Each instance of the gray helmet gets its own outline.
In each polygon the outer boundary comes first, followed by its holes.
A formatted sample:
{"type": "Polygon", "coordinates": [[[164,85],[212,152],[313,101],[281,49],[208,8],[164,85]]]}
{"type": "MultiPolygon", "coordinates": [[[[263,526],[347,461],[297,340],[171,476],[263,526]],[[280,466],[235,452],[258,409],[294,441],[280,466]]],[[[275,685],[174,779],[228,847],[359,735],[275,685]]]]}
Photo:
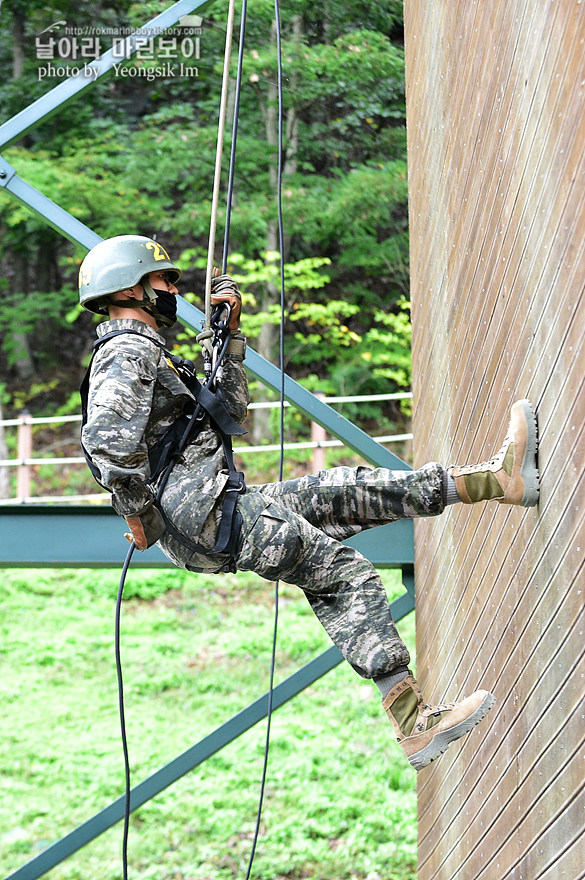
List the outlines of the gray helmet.
{"type": "MultiPolygon", "coordinates": [[[[79,272],[79,296],[80,304],[90,311],[99,314],[107,314],[107,297],[112,293],[130,288],[140,282],[142,278],[152,272],[163,270],[168,271],[174,284],[180,277],[182,273],[172,262],[165,248],[158,242],[140,235],[121,235],[104,240],[91,249],[82,262],[79,272]]],[[[152,289],[149,284],[145,286],[145,296],[150,302],[152,289]]]]}

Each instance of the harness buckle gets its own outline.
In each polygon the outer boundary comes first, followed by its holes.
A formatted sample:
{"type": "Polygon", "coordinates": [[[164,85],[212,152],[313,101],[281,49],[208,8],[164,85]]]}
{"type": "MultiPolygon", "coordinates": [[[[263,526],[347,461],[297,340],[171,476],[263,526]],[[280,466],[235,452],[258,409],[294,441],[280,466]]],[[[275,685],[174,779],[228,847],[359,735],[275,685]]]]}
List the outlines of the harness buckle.
{"type": "Polygon", "coordinates": [[[243,472],[237,472],[235,477],[230,476],[226,485],[226,494],[230,493],[243,494],[245,493],[247,487],[246,486],[243,472]]]}

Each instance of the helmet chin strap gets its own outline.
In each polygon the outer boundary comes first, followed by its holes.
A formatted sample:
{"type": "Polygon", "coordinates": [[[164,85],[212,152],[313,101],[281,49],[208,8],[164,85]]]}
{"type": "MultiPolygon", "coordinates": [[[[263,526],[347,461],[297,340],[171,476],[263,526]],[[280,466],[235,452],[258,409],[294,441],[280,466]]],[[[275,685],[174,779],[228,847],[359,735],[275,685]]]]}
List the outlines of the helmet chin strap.
{"type": "Polygon", "coordinates": [[[175,322],[169,319],[160,313],[156,306],[157,293],[152,286],[148,278],[144,277],[141,282],[145,292],[145,296],[147,300],[147,304],[142,307],[153,317],[154,317],[159,327],[165,326],[170,327],[175,322]]]}
{"type": "Polygon", "coordinates": [[[140,282],[144,290],[144,300],[131,300],[115,301],[110,303],[118,308],[137,310],[143,310],[153,317],[159,327],[165,326],[170,327],[174,322],[160,313],[156,307],[157,294],[147,277],[140,282]]]}

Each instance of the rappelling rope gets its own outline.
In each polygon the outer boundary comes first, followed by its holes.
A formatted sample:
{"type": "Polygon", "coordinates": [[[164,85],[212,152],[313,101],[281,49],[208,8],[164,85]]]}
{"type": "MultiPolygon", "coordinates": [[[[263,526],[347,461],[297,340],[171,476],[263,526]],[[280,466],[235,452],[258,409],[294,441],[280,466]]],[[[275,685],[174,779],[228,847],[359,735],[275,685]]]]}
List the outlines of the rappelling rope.
{"type": "MultiPolygon", "coordinates": [[[[274,0],[276,25],[278,85],[278,163],[277,186],[278,224],[280,259],[280,304],[281,308],[279,356],[281,377],[280,392],[280,440],[279,481],[283,480],[284,462],[284,331],[285,309],[284,260],[284,239],[282,209],[283,130],[282,55],[279,0],[274,0]]],[[[209,241],[205,293],[205,328],[198,341],[211,348],[211,281],[213,269],[221,161],[224,133],[235,0],[230,0],[227,26],[221,101],[209,241]]],[[[126,733],[122,670],[120,648],[120,629],[121,607],[126,576],[136,546],[133,540],[125,560],[120,580],[116,604],[115,632],[116,666],[118,679],[119,707],[125,768],[125,799],[123,849],[123,880],[128,880],[127,850],[131,804],[131,790],[130,767],[126,733]]],[[[274,596],[274,621],[267,712],[267,723],[263,767],[256,826],[245,880],[250,878],[258,839],[267,772],[272,715],[278,622],[279,582],[276,580],[274,596]]],[[[239,49],[227,202],[222,268],[222,273],[226,273],[229,242],[229,237],[242,72],[247,0],[243,0],[242,6],[239,49]]],[[[227,347],[229,336],[209,378],[211,384],[227,347]]]]}
{"type": "Polygon", "coordinates": [[[238,59],[237,64],[237,72],[232,130],[232,141],[231,145],[228,184],[226,199],[226,215],[224,237],[224,245],[222,263],[222,274],[226,274],[227,270],[232,204],[234,183],[235,161],[237,141],[240,99],[243,63],[243,56],[245,40],[245,33],[247,10],[247,0],[243,0],[241,12],[238,59]]]}
{"type": "MultiPolygon", "coordinates": [[[[213,358],[211,322],[211,282],[213,267],[221,169],[227,98],[229,83],[229,70],[235,11],[235,0],[230,0],[227,19],[222,88],[220,102],[218,130],[208,252],[208,260],[205,287],[205,324],[203,338],[199,340],[207,351],[210,364],[213,358]]],[[[125,581],[136,545],[132,540],[124,562],[117,594],[115,616],[115,653],[118,689],[119,713],[125,772],[124,823],[122,849],[123,880],[128,880],[128,849],[129,821],[131,809],[131,786],[130,765],[126,731],[120,631],[121,611],[125,581]]],[[[238,68],[238,88],[241,81],[241,64],[243,41],[244,15],[242,21],[240,54],[238,68]]],[[[235,148],[233,142],[230,163],[230,179],[233,185],[233,164],[235,156],[235,148]]],[[[239,93],[234,116],[234,130],[237,130],[237,111],[239,107],[239,93]]],[[[210,378],[212,382],[221,358],[216,363],[210,378]]],[[[224,243],[224,266],[227,258],[227,239],[224,243]]]]}
{"type": "Polygon", "coordinates": [[[125,793],[122,853],[123,880],[128,880],[128,859],[127,854],[128,848],[129,820],[131,809],[131,787],[130,766],[125,718],[123,679],[121,657],[121,639],[120,632],[121,608],[126,577],[136,546],[133,540],[126,555],[119,583],[116,602],[115,617],[115,650],[120,726],[123,750],[125,777],[125,793]]]}
{"type": "Polygon", "coordinates": [[[213,269],[220,182],[227,100],[229,85],[229,72],[234,19],[235,15],[235,0],[230,0],[228,10],[222,86],[220,104],[214,179],[211,211],[207,266],[205,284],[205,319],[204,330],[208,331],[211,326],[211,282],[213,269]]]}
{"type": "MultiPolygon", "coordinates": [[[[284,228],[282,212],[283,131],[282,54],[279,0],[274,0],[276,31],[277,55],[278,126],[278,149],[277,190],[278,226],[280,261],[280,334],[279,347],[280,387],[280,417],[279,424],[280,438],[279,481],[283,481],[284,471],[284,389],[285,376],[284,369],[284,331],[285,309],[284,256],[284,228]]],[[[249,880],[254,859],[259,833],[267,773],[272,717],[278,622],[279,583],[277,579],[274,590],[274,624],[268,697],[266,734],[262,777],[256,825],[248,867],[245,880],[249,880]]]]}
{"type": "MultiPolygon", "coordinates": [[[[121,658],[121,637],[120,632],[121,610],[125,581],[136,546],[135,542],[132,540],[123,565],[117,594],[115,614],[115,652],[119,705],[119,713],[125,772],[124,822],[122,852],[123,880],[128,880],[128,860],[127,856],[130,814],[131,810],[131,786],[130,765],[126,730],[122,665],[121,658]]],[[[198,403],[189,423],[179,442],[179,452],[183,449],[187,442],[191,428],[196,422],[202,406],[198,403]]],[[[156,505],[162,496],[173,465],[172,459],[162,474],[154,501],[156,505]]],[[[211,388],[229,342],[229,333],[227,334],[207,384],[211,388]]]]}

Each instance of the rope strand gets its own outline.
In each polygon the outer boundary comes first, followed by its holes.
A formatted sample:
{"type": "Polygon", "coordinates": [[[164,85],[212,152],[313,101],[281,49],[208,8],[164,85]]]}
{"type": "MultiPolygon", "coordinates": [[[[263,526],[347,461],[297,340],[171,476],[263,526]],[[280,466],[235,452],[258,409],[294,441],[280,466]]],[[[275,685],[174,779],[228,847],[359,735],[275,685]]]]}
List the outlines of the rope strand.
{"type": "Polygon", "coordinates": [[[127,572],[136,546],[133,540],[126,555],[121,575],[117,595],[115,615],[115,652],[120,724],[123,752],[125,776],[125,798],[124,821],[122,849],[123,880],[128,880],[128,846],[131,784],[129,755],[126,730],[124,700],[123,679],[121,657],[121,646],[120,627],[122,598],[127,572]]]}
{"type": "MultiPolygon", "coordinates": [[[[224,57],[224,66],[220,107],[210,228],[205,293],[205,329],[209,330],[211,323],[211,281],[213,265],[221,167],[229,75],[229,69],[235,10],[235,0],[230,0],[224,57]]],[[[121,609],[125,581],[136,544],[132,542],[123,566],[117,595],[115,615],[115,657],[118,686],[119,713],[125,772],[125,800],[122,854],[123,880],[128,880],[128,845],[131,789],[130,767],[125,718],[120,629],[121,609]]],[[[227,340],[208,381],[212,382],[227,347],[227,340]]],[[[160,484],[156,500],[160,498],[168,477],[168,472],[160,484]]],[[[210,363],[212,348],[210,340],[202,340],[209,343],[210,363]]],[[[233,170],[230,165],[230,176],[233,181],[233,170]]],[[[224,256],[228,246],[224,243],[224,256]]],[[[234,124],[238,120],[235,113],[234,124]]],[[[232,148],[232,163],[234,153],[232,148]]],[[[241,75],[238,78],[241,83],[241,75]]]]}
{"type": "Polygon", "coordinates": [[[212,199],[208,253],[205,287],[205,330],[211,326],[211,282],[214,258],[217,217],[223,146],[228,89],[229,85],[229,71],[235,9],[235,0],[229,1],[224,58],[224,64],[220,105],[213,191],[212,199]]]}
{"type": "MultiPolygon", "coordinates": [[[[274,0],[277,50],[278,119],[278,158],[277,191],[278,226],[280,258],[280,327],[279,364],[281,373],[280,396],[280,440],[279,481],[283,481],[284,463],[284,331],[285,307],[284,260],[284,241],[282,207],[283,134],[282,57],[281,34],[279,0],[274,0]]],[[[248,867],[245,880],[250,880],[251,872],[258,840],[267,775],[273,706],[273,698],[278,624],[279,582],[277,579],[274,590],[274,623],[268,698],[266,734],[263,767],[256,825],[248,867]]]]}
{"type": "Polygon", "coordinates": [[[232,126],[232,138],[227,192],[226,199],[226,215],[222,264],[222,274],[227,274],[227,267],[230,231],[235,169],[235,161],[237,141],[241,85],[242,80],[243,58],[247,9],[247,0],[243,0],[241,14],[238,58],[233,121],[232,126]]]}
{"type": "MultiPolygon", "coordinates": [[[[279,353],[281,377],[280,398],[280,442],[279,481],[283,480],[284,466],[284,332],[285,310],[284,259],[284,241],[282,205],[283,134],[282,55],[279,0],[274,0],[276,27],[278,82],[278,164],[277,187],[278,223],[280,258],[280,304],[281,308],[279,353]]],[[[209,330],[211,322],[211,281],[213,265],[223,143],[235,1],[230,0],[227,29],[214,182],[205,291],[205,333],[209,330]]],[[[120,715],[125,771],[125,804],[123,850],[123,880],[128,880],[127,848],[129,825],[131,790],[130,767],[126,733],[120,641],[120,618],[125,580],[135,547],[132,541],[121,575],[116,604],[115,643],[120,715]]],[[[267,712],[267,723],[262,776],[255,831],[245,880],[250,880],[259,834],[267,774],[272,716],[278,623],[279,581],[276,580],[274,596],[274,619],[267,712]]],[[[222,273],[226,273],[228,255],[240,97],[247,4],[247,0],[243,0],[233,125],[232,134],[222,266],[222,273]]],[[[164,478],[157,494],[157,502],[166,482],[164,478]]],[[[219,362],[208,380],[213,381],[219,362]]]]}

